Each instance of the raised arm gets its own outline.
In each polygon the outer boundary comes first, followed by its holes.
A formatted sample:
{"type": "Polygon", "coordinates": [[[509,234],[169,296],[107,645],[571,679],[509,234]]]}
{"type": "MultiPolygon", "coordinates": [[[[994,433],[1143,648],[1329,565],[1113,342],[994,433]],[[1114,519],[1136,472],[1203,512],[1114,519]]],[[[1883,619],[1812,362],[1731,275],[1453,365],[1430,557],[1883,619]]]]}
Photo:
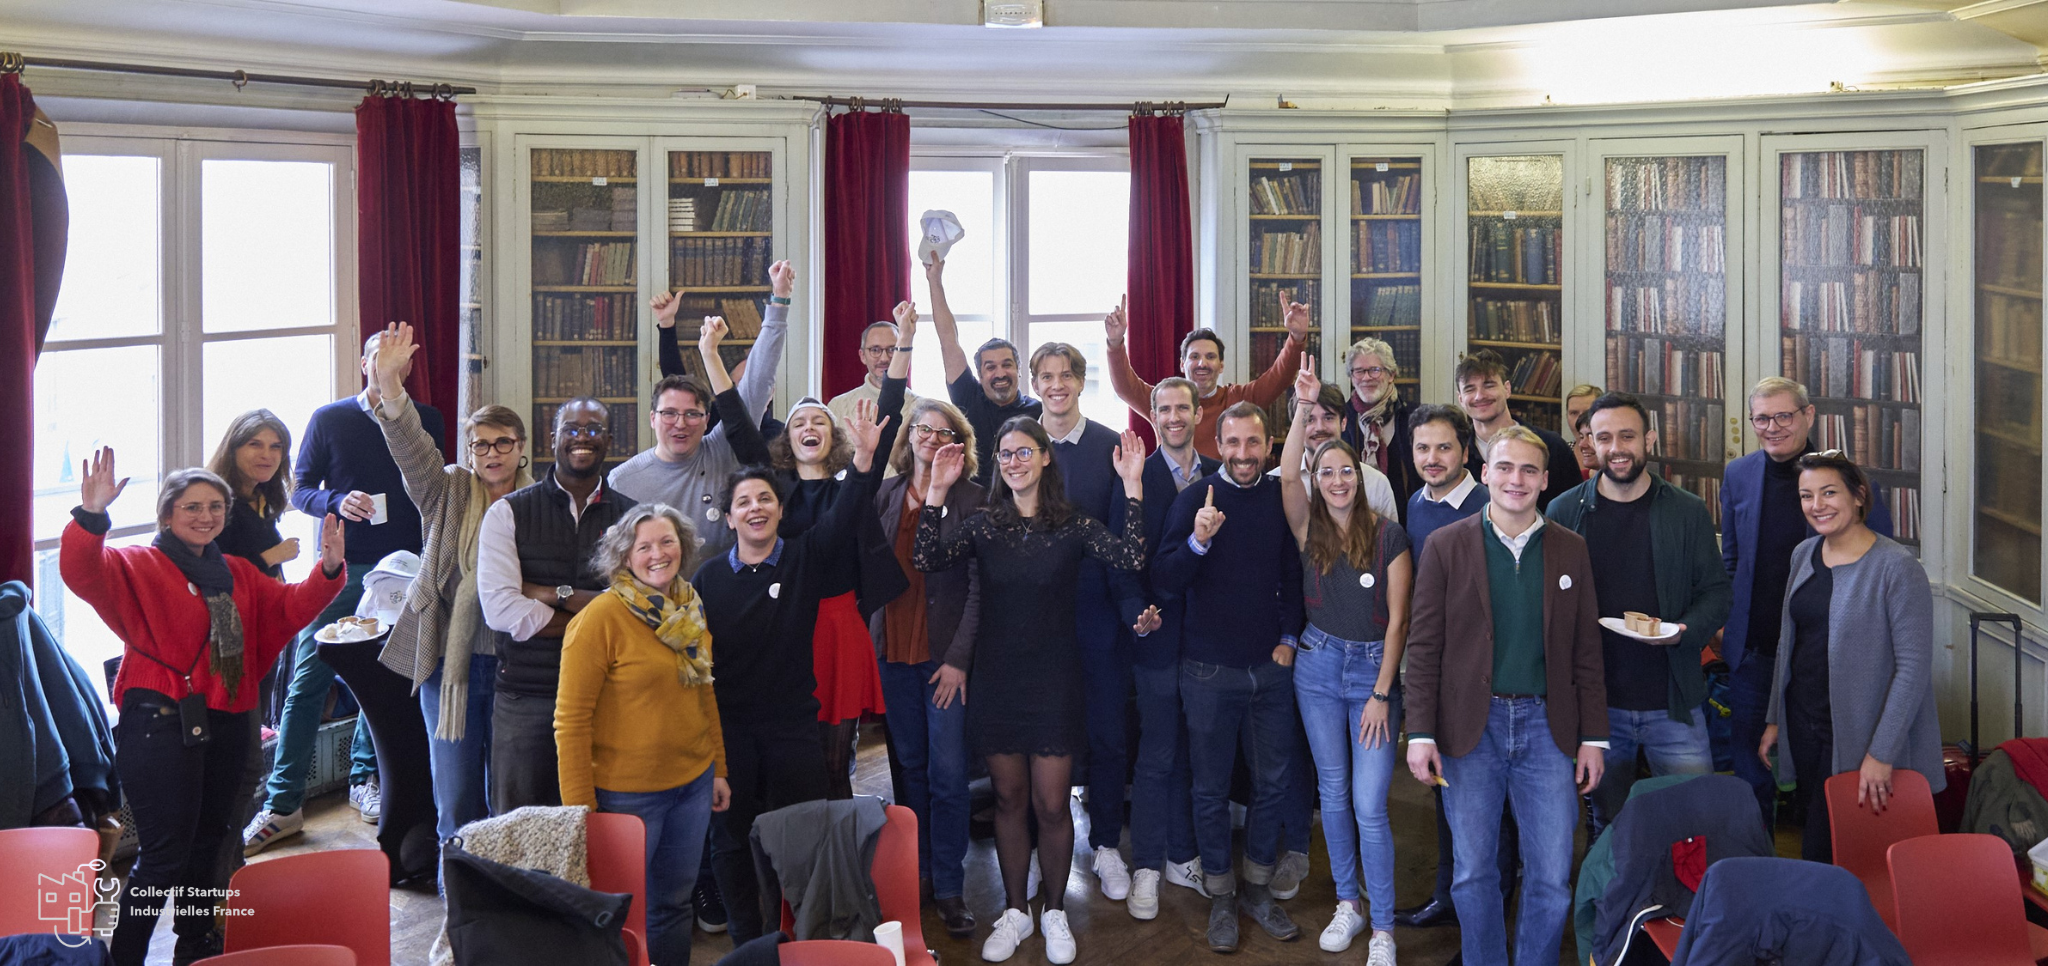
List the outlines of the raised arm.
{"type": "Polygon", "coordinates": [[[1317,403],[1321,387],[1314,370],[1314,360],[1304,360],[1295,378],[1296,404],[1279,462],[1282,483],[1281,492],[1285,515],[1297,544],[1306,543],[1310,501],[1303,479],[1302,467],[1306,458],[1306,429],[1309,417],[1317,403]]]}
{"type": "Polygon", "coordinates": [[[687,368],[683,360],[674,327],[680,299],[675,292],[662,292],[649,301],[657,327],[656,339],[659,369],[662,376],[681,375],[687,374],[687,368]]]}
{"type": "MultiPolygon", "coordinates": [[[[849,422],[848,433],[853,439],[854,460],[840,486],[849,488],[834,499],[815,524],[801,537],[817,544],[832,545],[855,540],[857,526],[864,515],[875,514],[874,494],[882,475],[875,449],[882,435],[882,427],[875,422],[875,402],[867,400],[857,400],[855,416],[849,422]]],[[[894,415],[882,417],[885,422],[894,421],[894,415]]],[[[825,555],[817,555],[811,559],[822,561],[825,555]]]]}
{"type": "Polygon", "coordinates": [[[1119,306],[1107,315],[1104,320],[1107,351],[1107,367],[1113,392],[1130,408],[1141,416],[1149,415],[1152,386],[1136,373],[1130,362],[1126,346],[1128,296],[1120,300],[1119,306]]]}
{"type": "Polygon", "coordinates": [[[729,447],[740,465],[766,465],[770,460],[768,448],[759,428],[758,415],[749,411],[741,392],[737,391],[725,368],[720,351],[721,341],[729,330],[722,316],[705,317],[700,331],[699,350],[704,360],[706,375],[715,396],[712,402],[719,416],[718,426],[707,434],[701,445],[729,447]]]}
{"type": "Polygon", "coordinates": [[[406,494],[417,507],[423,519],[435,519],[454,485],[440,449],[422,424],[418,411],[403,387],[403,375],[417,349],[411,325],[402,322],[389,325],[372,354],[372,376],[380,401],[373,411],[395,464],[400,469],[406,494]]]}
{"type": "Polygon", "coordinates": [[[61,537],[59,563],[60,574],[66,586],[96,609],[118,638],[127,641],[131,636],[116,604],[120,597],[133,595],[126,569],[119,561],[117,552],[105,547],[104,538],[112,524],[106,510],[123,491],[130,480],[116,476],[114,450],[104,446],[82,464],[80,505],[74,512],[74,521],[65,527],[61,537]]]}
{"type": "Polygon", "coordinates": [[[912,563],[919,571],[927,573],[940,572],[973,555],[973,542],[963,521],[947,526],[941,526],[948,513],[946,502],[952,488],[960,479],[964,470],[964,444],[954,443],[940,448],[934,456],[930,477],[913,544],[912,563]]]}
{"type": "Polygon", "coordinates": [[[1308,307],[1292,300],[1293,291],[1283,291],[1279,294],[1283,320],[1289,335],[1271,366],[1250,384],[1243,397],[1261,406],[1268,406],[1279,397],[1299,369],[1307,340],[1311,330],[1311,319],[1308,307]]]}
{"type": "Polygon", "coordinates": [[[783,260],[770,265],[771,290],[773,297],[765,308],[762,327],[746,358],[744,371],[738,383],[739,396],[745,401],[750,420],[759,421],[771,399],[787,333],[788,302],[794,290],[795,276],[789,261],[783,260]]]}
{"type": "Polygon", "coordinates": [[[1092,525],[1088,532],[1088,553],[1108,566],[1119,571],[1135,572],[1144,569],[1146,553],[1142,498],[1142,475],[1146,454],[1143,442],[1133,431],[1125,430],[1111,459],[1124,485],[1125,499],[1121,514],[1122,534],[1117,536],[1095,521],[1087,520],[1092,525]]]}
{"type": "MultiPolygon", "coordinates": [[[[943,284],[944,260],[935,258],[925,268],[932,305],[932,317],[944,366],[945,378],[949,385],[971,370],[969,361],[960,342],[957,324],[946,297],[943,284]]],[[[899,336],[899,348],[906,343],[899,336]]],[[[897,358],[901,358],[900,350],[897,358]]]]}

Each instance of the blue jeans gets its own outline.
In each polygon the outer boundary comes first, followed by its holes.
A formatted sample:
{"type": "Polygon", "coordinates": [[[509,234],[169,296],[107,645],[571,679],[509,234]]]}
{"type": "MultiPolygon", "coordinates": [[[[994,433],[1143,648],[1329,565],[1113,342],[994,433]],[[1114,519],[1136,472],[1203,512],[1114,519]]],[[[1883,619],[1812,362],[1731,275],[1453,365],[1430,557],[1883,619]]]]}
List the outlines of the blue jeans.
{"type": "Polygon", "coordinates": [[[1229,795],[1240,735],[1246,735],[1253,790],[1245,831],[1246,880],[1262,884],[1268,881],[1280,847],[1279,817],[1292,790],[1293,746],[1297,725],[1291,669],[1265,659],[1247,669],[1183,660],[1180,667],[1181,697],[1188,730],[1195,832],[1204,873],[1212,895],[1235,891],[1231,860],[1232,830],[1229,795]]]}
{"type": "MultiPolygon", "coordinates": [[[[278,725],[275,759],[267,784],[267,809],[275,815],[298,811],[303,804],[307,771],[329,691],[337,679],[334,671],[318,656],[314,633],[343,616],[353,615],[362,595],[362,578],[372,566],[349,564],[346,585],[316,619],[299,633],[295,643],[295,660],[290,685],[278,725]]],[[[352,748],[351,785],[366,783],[377,775],[376,758],[366,719],[358,713],[352,748]]]]}
{"type": "Polygon", "coordinates": [[[1373,929],[1392,930],[1395,903],[1394,850],[1387,805],[1401,728],[1402,700],[1398,682],[1389,691],[1388,736],[1370,748],[1360,739],[1360,723],[1383,667],[1384,641],[1352,642],[1330,636],[1311,624],[1303,634],[1294,669],[1295,694],[1313,756],[1324,832],[1338,899],[1358,900],[1358,880],[1363,869],[1373,929]]]}
{"type": "Polygon", "coordinates": [[[1176,663],[1160,667],[1135,666],[1133,670],[1140,731],[1131,798],[1132,869],[1163,870],[1165,862],[1185,862],[1196,857],[1187,734],[1181,706],[1180,669],[1176,663]]]}
{"type": "Polygon", "coordinates": [[[1735,775],[1753,788],[1766,829],[1773,827],[1778,788],[1775,774],[1755,755],[1764,730],[1775,663],[1772,657],[1752,652],[1746,654],[1742,665],[1729,675],[1729,698],[1733,770],[1735,775]]]}
{"type": "Polygon", "coordinates": [[[434,798],[437,810],[437,836],[446,841],[463,825],[489,816],[488,795],[488,765],[491,749],[492,719],[498,658],[494,655],[473,655],[469,662],[464,733],[461,739],[450,741],[435,736],[440,718],[440,690],[444,672],[438,669],[420,687],[418,695],[428,734],[434,798]]]}
{"type": "Polygon", "coordinates": [[[1132,687],[1132,663],[1129,639],[1114,611],[1098,613],[1084,605],[1077,623],[1077,638],[1084,682],[1088,740],[1085,776],[1088,793],[1086,807],[1090,821],[1089,846],[1117,848],[1122,835],[1125,794],[1129,766],[1126,739],[1126,720],[1132,687]]]}
{"type": "Polygon", "coordinates": [[[1486,729],[1479,743],[1465,756],[1443,755],[1444,800],[1453,830],[1455,852],[1454,901],[1460,920],[1463,962],[1469,966],[1508,966],[1508,942],[1496,854],[1504,804],[1511,804],[1519,830],[1523,877],[1513,961],[1520,966],[1556,963],[1571,904],[1571,869],[1578,809],[1573,760],[1558,749],[1546,718],[1546,703],[1541,697],[1492,698],[1486,729]]]}
{"type": "Polygon", "coordinates": [[[1690,724],[1674,721],[1667,710],[1631,711],[1609,707],[1611,746],[1606,752],[1603,780],[1590,796],[1591,837],[1598,837],[1625,803],[1636,776],[1636,762],[1639,749],[1647,759],[1653,776],[1712,773],[1712,754],[1703,711],[1693,707],[1690,724]]]}
{"type": "Polygon", "coordinates": [[[940,668],[939,662],[928,661],[912,665],[883,660],[879,665],[888,726],[905,792],[905,804],[918,816],[919,868],[932,881],[934,898],[957,898],[963,894],[965,857],[969,839],[970,796],[968,791],[964,692],[955,696],[948,708],[938,709],[932,701],[938,686],[930,681],[940,668]]]}
{"type": "Polygon", "coordinates": [[[644,823],[646,835],[646,895],[647,951],[650,962],[662,964],[689,964],[692,944],[692,899],[710,822],[715,768],[707,768],[698,778],[675,788],[652,792],[617,792],[599,788],[594,791],[600,811],[636,815],[644,823]]]}

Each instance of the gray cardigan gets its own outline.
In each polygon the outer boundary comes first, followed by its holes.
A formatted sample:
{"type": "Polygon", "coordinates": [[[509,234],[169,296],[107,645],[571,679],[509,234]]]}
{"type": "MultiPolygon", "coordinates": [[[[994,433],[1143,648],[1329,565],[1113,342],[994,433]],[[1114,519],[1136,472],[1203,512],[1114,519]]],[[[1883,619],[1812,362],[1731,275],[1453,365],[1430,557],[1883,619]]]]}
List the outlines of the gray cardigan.
{"type": "MultiPolygon", "coordinates": [[[[1884,763],[1922,773],[1937,793],[1946,786],[1932,674],[1932,592],[1923,567],[1910,550],[1880,534],[1860,561],[1834,568],[1828,631],[1829,691],[1833,732],[1833,774],[1858,770],[1866,753],[1884,763]]],[[[1794,551],[1792,580],[1788,583],[1767,722],[1781,725],[1794,636],[1790,598],[1813,574],[1812,554],[1821,537],[1804,539],[1794,551]]],[[[1778,741],[1779,767],[1786,776],[1793,774],[1788,734],[1781,727],[1778,741]]]]}

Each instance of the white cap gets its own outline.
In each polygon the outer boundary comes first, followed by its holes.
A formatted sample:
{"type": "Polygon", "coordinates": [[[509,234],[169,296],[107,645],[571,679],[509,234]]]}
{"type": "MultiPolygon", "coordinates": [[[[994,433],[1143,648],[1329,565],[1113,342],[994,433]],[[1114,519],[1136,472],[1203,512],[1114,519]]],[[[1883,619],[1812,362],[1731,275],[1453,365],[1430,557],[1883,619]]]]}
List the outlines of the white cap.
{"type": "Polygon", "coordinates": [[[358,617],[374,617],[388,630],[396,621],[405,604],[410,587],[420,570],[421,561],[418,555],[409,551],[397,551],[383,558],[362,580],[363,594],[354,613],[358,617]]]}
{"type": "Polygon", "coordinates": [[[838,416],[825,404],[815,397],[807,396],[802,398],[793,405],[785,416],[785,423],[793,421],[797,413],[808,408],[813,408],[819,410],[827,416],[829,422],[836,427],[838,423],[838,416]]]}
{"type": "Polygon", "coordinates": [[[964,237],[965,232],[958,219],[952,212],[944,210],[928,210],[921,216],[922,236],[917,252],[920,262],[929,265],[936,259],[943,260],[957,241],[964,237]]]}

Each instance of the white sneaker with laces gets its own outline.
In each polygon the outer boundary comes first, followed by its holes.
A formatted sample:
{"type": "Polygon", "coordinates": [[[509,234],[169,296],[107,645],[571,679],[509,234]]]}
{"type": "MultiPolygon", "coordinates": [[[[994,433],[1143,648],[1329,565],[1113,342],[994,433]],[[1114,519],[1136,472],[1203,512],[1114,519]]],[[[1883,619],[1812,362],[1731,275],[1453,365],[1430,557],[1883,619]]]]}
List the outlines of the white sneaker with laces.
{"type": "Polygon", "coordinates": [[[1131,876],[1119,851],[1112,847],[1098,847],[1094,853],[1093,868],[1099,880],[1100,887],[1105,897],[1113,901],[1122,901],[1130,894],[1131,876]]]}
{"type": "Polygon", "coordinates": [[[1348,949],[1355,937],[1367,928],[1367,922],[1349,902],[1339,900],[1333,919],[1320,935],[1319,947],[1326,952],[1340,952],[1348,949]]]}
{"type": "Polygon", "coordinates": [[[1392,932],[1378,931],[1373,934],[1369,944],[1367,966],[1396,966],[1396,946],[1392,932]]]}
{"type": "Polygon", "coordinates": [[[381,811],[381,793],[378,780],[373,777],[366,782],[351,787],[349,794],[350,803],[359,810],[362,820],[367,823],[378,823],[381,811]]]}
{"type": "Polygon", "coordinates": [[[989,962],[1003,962],[1010,958],[1024,939],[1032,935],[1034,930],[1030,916],[1025,911],[1012,908],[1006,909],[995,923],[991,933],[982,948],[982,958],[989,962]]]}
{"type": "Polygon", "coordinates": [[[1202,895],[1207,895],[1203,882],[1203,874],[1198,857],[1181,863],[1169,862],[1164,867],[1163,880],[1168,883],[1188,888],[1202,895]]]}
{"type": "Polygon", "coordinates": [[[281,815],[275,814],[265,808],[255,816],[244,832],[245,857],[254,855],[281,839],[300,833],[303,829],[303,809],[281,815]]]}
{"type": "Polygon", "coordinates": [[[1159,906],[1159,888],[1161,872],[1151,869],[1138,869],[1132,875],[1132,881],[1126,905],[1131,917],[1140,920],[1150,920],[1157,917],[1159,906]]]}
{"type": "Polygon", "coordinates": [[[1063,910],[1048,909],[1041,914],[1041,927],[1044,935],[1047,961],[1054,964],[1071,964],[1076,956],[1076,945],[1063,910]]]}

